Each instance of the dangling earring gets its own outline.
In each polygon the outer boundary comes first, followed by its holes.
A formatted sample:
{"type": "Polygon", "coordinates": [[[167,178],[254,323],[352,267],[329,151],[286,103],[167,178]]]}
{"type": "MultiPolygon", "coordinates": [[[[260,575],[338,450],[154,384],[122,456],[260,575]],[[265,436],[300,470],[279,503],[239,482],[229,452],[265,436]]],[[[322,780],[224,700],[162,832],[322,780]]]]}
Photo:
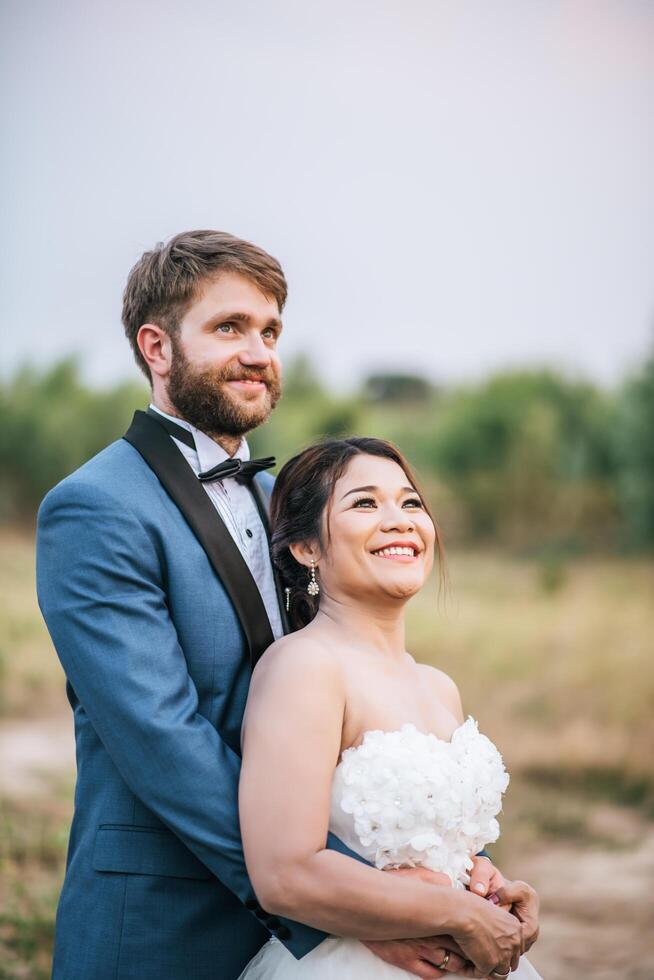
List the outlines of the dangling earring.
{"type": "Polygon", "coordinates": [[[315,570],[315,563],[314,559],[311,559],[311,577],[309,583],[307,587],[307,592],[310,596],[314,597],[318,595],[320,591],[319,585],[316,579],[315,570]]]}
{"type": "Polygon", "coordinates": [[[284,591],[286,596],[285,607],[287,614],[290,610],[290,603],[291,589],[287,586],[284,591]]]}

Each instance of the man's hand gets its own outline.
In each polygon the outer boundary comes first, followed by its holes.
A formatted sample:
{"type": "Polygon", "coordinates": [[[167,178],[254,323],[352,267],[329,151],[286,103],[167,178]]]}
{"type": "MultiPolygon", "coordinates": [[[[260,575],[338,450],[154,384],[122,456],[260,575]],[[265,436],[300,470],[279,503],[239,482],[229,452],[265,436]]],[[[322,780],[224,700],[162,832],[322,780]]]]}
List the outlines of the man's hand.
{"type": "Polygon", "coordinates": [[[451,938],[442,936],[419,939],[376,941],[363,942],[365,946],[378,957],[388,963],[426,980],[443,977],[453,973],[460,973],[470,965],[464,958],[453,950],[458,948],[451,938]],[[447,957],[446,969],[437,968],[447,957]]]}
{"type": "Polygon", "coordinates": [[[533,888],[525,882],[517,880],[505,882],[503,886],[496,890],[497,895],[503,907],[507,905],[511,905],[511,912],[522,924],[524,951],[528,950],[536,941],[539,931],[538,917],[539,913],[539,897],[533,888]]]}
{"type": "MultiPolygon", "coordinates": [[[[451,937],[441,937],[418,939],[378,941],[363,942],[369,950],[386,962],[426,980],[443,977],[450,973],[458,972],[469,963],[460,955],[461,951],[451,937]],[[446,959],[449,952],[446,970],[437,968],[446,959]]],[[[451,879],[446,874],[431,871],[423,867],[389,869],[386,873],[417,878],[427,883],[452,886],[451,879]]]]}
{"type": "Polygon", "coordinates": [[[472,972],[462,971],[463,975],[482,977],[487,977],[494,971],[501,974],[517,969],[520,956],[524,950],[523,927],[517,916],[506,911],[501,907],[483,899],[473,893],[463,893],[466,898],[465,914],[462,918],[460,927],[452,930],[454,939],[462,950],[462,955],[473,963],[476,970],[472,972]]]}

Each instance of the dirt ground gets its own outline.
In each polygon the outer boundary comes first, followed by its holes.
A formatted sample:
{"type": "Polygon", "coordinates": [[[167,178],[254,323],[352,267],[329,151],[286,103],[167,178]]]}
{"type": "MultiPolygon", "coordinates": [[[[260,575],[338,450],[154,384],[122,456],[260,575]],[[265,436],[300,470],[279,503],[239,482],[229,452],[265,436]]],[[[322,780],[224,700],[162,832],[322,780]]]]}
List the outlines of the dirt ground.
{"type": "Polygon", "coordinates": [[[632,825],[627,828],[631,842],[610,850],[591,849],[580,852],[569,845],[556,844],[520,858],[520,874],[539,891],[542,905],[541,930],[538,942],[530,954],[530,959],[546,980],[618,980],[654,980],[654,828],[616,810],[609,818],[632,825]]]}
{"type": "MultiPolygon", "coordinates": [[[[654,825],[630,810],[603,805],[595,812],[595,826],[604,828],[609,847],[578,848],[563,842],[541,843],[519,857],[519,875],[537,888],[542,902],[541,937],[529,956],[545,980],[654,980],[654,825]]],[[[74,747],[70,715],[50,719],[6,722],[0,725],[0,796],[28,798],[47,793],[54,777],[66,777],[74,770],[74,747]]],[[[511,859],[503,870],[510,876],[518,872],[511,859]]]]}

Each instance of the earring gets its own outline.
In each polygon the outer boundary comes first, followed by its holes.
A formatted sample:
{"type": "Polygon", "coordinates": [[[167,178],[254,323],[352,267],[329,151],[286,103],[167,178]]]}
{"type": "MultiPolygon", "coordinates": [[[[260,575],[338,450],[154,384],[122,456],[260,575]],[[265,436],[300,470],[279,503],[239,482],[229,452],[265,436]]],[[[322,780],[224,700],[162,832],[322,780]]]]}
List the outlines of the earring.
{"type": "Polygon", "coordinates": [[[307,587],[307,592],[310,596],[314,597],[318,595],[320,591],[319,585],[316,579],[315,570],[316,567],[314,559],[311,559],[311,575],[309,583],[307,587]]]}
{"type": "Polygon", "coordinates": [[[284,591],[286,596],[285,607],[287,614],[290,610],[290,601],[291,589],[287,586],[284,591]]]}

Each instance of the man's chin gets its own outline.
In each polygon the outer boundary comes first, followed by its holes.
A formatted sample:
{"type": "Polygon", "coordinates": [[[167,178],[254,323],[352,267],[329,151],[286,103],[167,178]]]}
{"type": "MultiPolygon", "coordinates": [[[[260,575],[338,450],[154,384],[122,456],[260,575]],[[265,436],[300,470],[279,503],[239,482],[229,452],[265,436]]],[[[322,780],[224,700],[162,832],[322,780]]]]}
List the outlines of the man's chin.
{"type": "Polygon", "coordinates": [[[241,437],[261,425],[268,420],[277,399],[274,391],[269,388],[246,390],[244,385],[232,385],[227,381],[190,385],[187,378],[184,384],[177,384],[177,390],[169,390],[169,398],[181,416],[202,431],[214,437],[221,435],[233,437],[241,437]]]}
{"type": "Polygon", "coordinates": [[[270,416],[272,409],[272,404],[270,394],[268,390],[259,393],[223,388],[223,396],[227,395],[229,402],[233,407],[235,415],[243,416],[244,420],[252,419],[253,426],[260,424],[270,416]]]}
{"type": "Polygon", "coordinates": [[[234,436],[242,436],[255,429],[270,419],[272,406],[267,392],[263,402],[253,404],[251,399],[230,399],[232,411],[225,411],[225,405],[222,413],[216,416],[214,432],[218,434],[228,434],[234,436]]]}

